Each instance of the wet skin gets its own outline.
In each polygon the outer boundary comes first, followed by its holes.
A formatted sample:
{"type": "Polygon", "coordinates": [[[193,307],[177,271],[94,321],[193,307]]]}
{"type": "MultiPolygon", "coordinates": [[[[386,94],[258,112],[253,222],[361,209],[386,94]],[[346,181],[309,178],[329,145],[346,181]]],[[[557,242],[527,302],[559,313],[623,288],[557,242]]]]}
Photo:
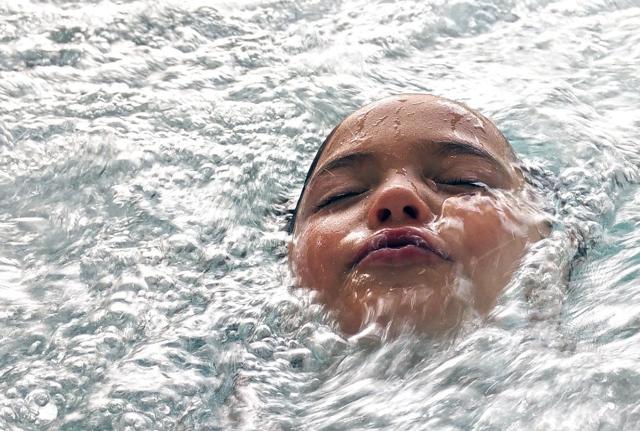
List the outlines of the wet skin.
{"type": "Polygon", "coordinates": [[[398,328],[405,325],[432,332],[454,328],[470,313],[485,315],[492,309],[499,294],[510,280],[527,246],[541,238],[540,213],[526,198],[524,183],[509,143],[489,120],[461,104],[429,95],[403,95],[380,100],[353,113],[338,127],[320,157],[299,205],[290,248],[290,265],[299,285],[316,290],[318,299],[333,311],[343,331],[352,335],[373,322],[388,328],[398,328]]]}

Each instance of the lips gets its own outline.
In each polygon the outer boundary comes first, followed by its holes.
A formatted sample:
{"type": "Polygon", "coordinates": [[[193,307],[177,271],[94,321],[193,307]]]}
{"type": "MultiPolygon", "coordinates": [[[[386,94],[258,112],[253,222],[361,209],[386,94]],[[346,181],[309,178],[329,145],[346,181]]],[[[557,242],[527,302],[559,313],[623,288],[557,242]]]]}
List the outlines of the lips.
{"type": "Polygon", "coordinates": [[[451,260],[443,247],[442,240],[430,231],[411,227],[395,228],[383,229],[368,239],[359,250],[353,262],[352,267],[364,264],[374,264],[386,266],[394,266],[412,263],[423,263],[428,264],[451,260]]]}

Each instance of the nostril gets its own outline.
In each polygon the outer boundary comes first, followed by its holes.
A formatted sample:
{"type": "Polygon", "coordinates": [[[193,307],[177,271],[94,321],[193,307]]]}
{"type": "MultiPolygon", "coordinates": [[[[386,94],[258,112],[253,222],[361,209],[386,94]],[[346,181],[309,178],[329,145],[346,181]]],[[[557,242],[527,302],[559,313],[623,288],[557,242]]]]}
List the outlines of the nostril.
{"type": "Polygon", "coordinates": [[[412,206],[405,206],[403,209],[404,213],[406,214],[410,217],[414,219],[417,219],[418,217],[418,212],[416,208],[412,206]]]}
{"type": "Polygon", "coordinates": [[[389,209],[385,208],[384,209],[380,209],[378,212],[378,219],[381,221],[379,222],[384,222],[388,220],[391,216],[391,212],[389,209]]]}

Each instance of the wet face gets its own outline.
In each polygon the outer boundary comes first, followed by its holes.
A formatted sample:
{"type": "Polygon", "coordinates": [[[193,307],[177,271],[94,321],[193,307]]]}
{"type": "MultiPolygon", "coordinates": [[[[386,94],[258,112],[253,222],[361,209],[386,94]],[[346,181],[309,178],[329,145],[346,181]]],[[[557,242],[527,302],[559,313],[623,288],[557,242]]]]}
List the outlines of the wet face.
{"type": "Polygon", "coordinates": [[[455,102],[426,95],[408,95],[385,99],[361,109],[346,119],[336,131],[319,158],[300,203],[290,249],[290,264],[299,284],[317,291],[317,299],[333,311],[344,332],[352,334],[373,322],[390,328],[407,325],[434,332],[453,328],[469,313],[484,315],[493,307],[500,292],[509,281],[528,244],[541,238],[535,208],[525,200],[524,185],[510,146],[492,123],[482,116],[455,102]]]}

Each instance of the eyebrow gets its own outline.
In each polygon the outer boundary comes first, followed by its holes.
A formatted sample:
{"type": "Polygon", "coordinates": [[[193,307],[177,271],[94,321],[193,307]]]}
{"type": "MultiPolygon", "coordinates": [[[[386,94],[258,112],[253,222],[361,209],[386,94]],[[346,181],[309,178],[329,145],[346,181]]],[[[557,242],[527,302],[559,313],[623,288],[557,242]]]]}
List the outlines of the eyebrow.
{"type": "Polygon", "coordinates": [[[462,155],[472,156],[480,158],[494,165],[506,174],[508,170],[504,163],[488,151],[481,147],[462,141],[438,141],[434,142],[423,142],[422,145],[428,145],[430,146],[435,145],[440,147],[434,153],[443,157],[448,157],[462,155]]]}
{"type": "Polygon", "coordinates": [[[333,171],[340,168],[348,168],[375,160],[375,154],[368,152],[354,152],[336,158],[327,162],[318,169],[312,181],[321,176],[329,174],[333,171]]]}
{"type": "MultiPolygon", "coordinates": [[[[436,147],[435,151],[431,150],[435,156],[446,157],[461,155],[477,157],[483,159],[493,165],[503,173],[508,176],[509,169],[499,159],[483,148],[463,141],[426,141],[417,143],[419,146],[428,147],[436,147]]],[[[314,182],[318,178],[330,174],[335,170],[341,168],[351,168],[361,164],[375,160],[376,154],[369,152],[356,152],[337,157],[327,162],[319,167],[310,182],[314,182]]]]}

